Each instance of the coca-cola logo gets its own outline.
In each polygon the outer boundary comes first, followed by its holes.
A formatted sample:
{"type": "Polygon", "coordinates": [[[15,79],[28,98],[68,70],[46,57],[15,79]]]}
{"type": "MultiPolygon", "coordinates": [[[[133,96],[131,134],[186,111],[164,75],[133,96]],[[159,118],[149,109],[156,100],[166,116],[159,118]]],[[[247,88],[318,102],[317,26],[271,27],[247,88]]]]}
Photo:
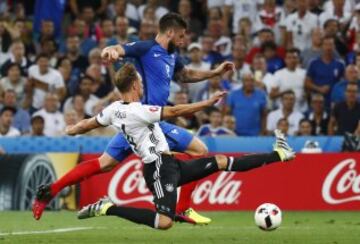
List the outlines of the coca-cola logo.
{"type": "MultiPolygon", "coordinates": [[[[140,202],[145,202],[152,203],[153,197],[146,186],[146,184],[142,174],[142,162],[138,159],[133,159],[123,164],[116,172],[113,176],[109,184],[108,191],[108,195],[116,205],[123,205],[140,202]]],[[[198,204],[207,203],[211,205],[220,204],[224,204],[228,205],[232,204],[236,204],[241,194],[240,189],[242,182],[234,179],[235,173],[222,172],[217,176],[215,180],[209,178],[199,184],[193,192],[193,200],[194,204],[198,204]]]]}
{"type": "Polygon", "coordinates": [[[325,179],[322,189],[322,194],[323,198],[327,203],[332,204],[339,204],[354,201],[360,201],[360,176],[355,168],[357,163],[355,159],[345,159],[336,165],[329,173],[325,179]]]}

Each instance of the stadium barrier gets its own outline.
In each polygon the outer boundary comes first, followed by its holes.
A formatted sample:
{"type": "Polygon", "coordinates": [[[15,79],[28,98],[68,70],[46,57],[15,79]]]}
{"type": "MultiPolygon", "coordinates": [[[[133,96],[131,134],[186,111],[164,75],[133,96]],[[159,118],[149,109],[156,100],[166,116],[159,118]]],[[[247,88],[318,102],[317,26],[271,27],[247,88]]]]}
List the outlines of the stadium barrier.
{"type": "MultiPolygon", "coordinates": [[[[215,174],[200,181],[193,194],[193,206],[199,210],[253,210],[259,205],[265,202],[271,202],[277,204],[280,208],[288,210],[360,210],[360,153],[329,153],[325,154],[298,154],[294,161],[287,163],[279,163],[242,173],[235,173],[223,172],[215,174]]],[[[145,185],[141,172],[142,164],[140,160],[135,157],[131,156],[114,170],[108,173],[92,177],[80,183],[79,199],[81,207],[97,200],[107,194],[117,204],[125,204],[138,207],[151,207],[152,197],[145,185]]],[[[90,159],[99,155],[83,154],[82,159],[90,159]]]]}
{"type": "MultiPolygon", "coordinates": [[[[104,151],[107,144],[111,138],[109,137],[88,137],[84,136],[74,137],[25,137],[5,138],[0,138],[0,146],[8,153],[37,153],[60,152],[100,153],[104,151]]],[[[266,152],[272,150],[272,145],[274,142],[274,137],[219,137],[215,138],[209,137],[203,137],[202,139],[208,147],[210,152],[266,152]]],[[[339,152],[343,141],[343,137],[330,137],[323,136],[319,137],[288,137],[289,143],[295,151],[299,151],[303,148],[306,141],[310,140],[317,141],[324,152],[339,152]]]]}

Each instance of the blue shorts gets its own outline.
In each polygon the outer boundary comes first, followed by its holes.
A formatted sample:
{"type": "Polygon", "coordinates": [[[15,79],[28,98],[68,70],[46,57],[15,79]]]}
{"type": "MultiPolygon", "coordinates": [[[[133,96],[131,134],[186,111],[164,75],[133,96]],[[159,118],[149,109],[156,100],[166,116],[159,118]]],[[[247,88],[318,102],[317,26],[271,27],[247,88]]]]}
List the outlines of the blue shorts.
{"type": "MultiPolygon", "coordinates": [[[[192,134],[183,128],[177,126],[166,122],[160,122],[159,124],[167,140],[169,147],[171,151],[182,152],[186,151],[193,138],[192,134]]],[[[118,161],[122,161],[123,160],[132,153],[131,147],[130,146],[124,137],[122,133],[118,133],[118,134],[114,136],[107,146],[105,152],[118,161]]]]}

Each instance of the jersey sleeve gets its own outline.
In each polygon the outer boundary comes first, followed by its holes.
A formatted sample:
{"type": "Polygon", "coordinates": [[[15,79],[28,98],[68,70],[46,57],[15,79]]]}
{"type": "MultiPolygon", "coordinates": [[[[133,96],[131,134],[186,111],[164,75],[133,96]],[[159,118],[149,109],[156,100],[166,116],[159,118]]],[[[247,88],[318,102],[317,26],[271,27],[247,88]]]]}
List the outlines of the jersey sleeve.
{"type": "Polygon", "coordinates": [[[111,120],[112,120],[111,116],[113,113],[113,106],[111,105],[101,111],[96,117],[97,122],[101,125],[103,126],[107,126],[111,124],[111,120]]]}
{"type": "Polygon", "coordinates": [[[125,52],[125,57],[131,57],[135,58],[140,57],[146,53],[154,44],[154,41],[138,41],[134,42],[131,42],[126,44],[122,46],[125,52]]]}
{"type": "Polygon", "coordinates": [[[149,105],[139,105],[134,112],[142,121],[148,124],[150,124],[161,121],[162,116],[162,112],[163,108],[159,106],[149,105]]]}
{"type": "Polygon", "coordinates": [[[175,58],[175,62],[174,73],[175,73],[182,70],[184,68],[184,64],[182,59],[181,57],[177,55],[176,60],[175,58]]]}

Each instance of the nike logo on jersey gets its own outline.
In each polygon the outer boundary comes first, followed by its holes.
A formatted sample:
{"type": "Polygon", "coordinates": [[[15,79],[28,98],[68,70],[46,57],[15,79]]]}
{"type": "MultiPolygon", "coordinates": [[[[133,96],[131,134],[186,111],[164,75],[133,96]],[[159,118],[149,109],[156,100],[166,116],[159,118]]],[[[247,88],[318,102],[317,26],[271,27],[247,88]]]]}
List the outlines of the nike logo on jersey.
{"type": "Polygon", "coordinates": [[[175,134],[179,134],[178,130],[177,129],[173,129],[172,131],[171,129],[171,133],[175,134]]]}
{"type": "Polygon", "coordinates": [[[154,52],[154,57],[156,57],[156,58],[161,56],[161,54],[155,53],[154,52]]]}

